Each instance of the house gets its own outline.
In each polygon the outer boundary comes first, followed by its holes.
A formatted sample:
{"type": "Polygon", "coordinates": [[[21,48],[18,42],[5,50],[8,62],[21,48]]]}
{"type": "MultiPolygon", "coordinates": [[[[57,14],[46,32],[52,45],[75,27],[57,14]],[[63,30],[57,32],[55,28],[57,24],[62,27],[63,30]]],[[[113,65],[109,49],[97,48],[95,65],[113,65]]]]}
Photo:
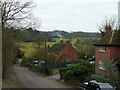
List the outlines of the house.
{"type": "Polygon", "coordinates": [[[72,60],[77,61],[78,61],[78,52],[72,45],[69,41],[63,42],[65,41],[61,40],[60,43],[57,43],[55,44],[51,47],[50,48],[48,51],[50,53],[54,53],[56,56],[56,61],[61,62],[67,61],[65,62],[74,61],[72,60]]]}
{"type": "Polygon", "coordinates": [[[106,29],[105,27],[106,31],[104,37],[102,37],[99,41],[94,44],[95,46],[95,55],[96,69],[103,70],[104,70],[103,63],[102,65],[102,60],[111,60],[116,57],[120,56],[120,30],[112,30],[110,25],[108,25],[107,27],[106,25],[106,29]]]}

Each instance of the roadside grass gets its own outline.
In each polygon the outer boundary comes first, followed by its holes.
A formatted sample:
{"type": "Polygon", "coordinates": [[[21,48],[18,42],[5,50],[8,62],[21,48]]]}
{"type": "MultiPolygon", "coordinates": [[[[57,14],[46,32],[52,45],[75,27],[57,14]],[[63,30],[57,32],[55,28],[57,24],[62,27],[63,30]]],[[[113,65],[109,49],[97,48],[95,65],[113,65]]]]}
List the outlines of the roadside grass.
{"type": "Polygon", "coordinates": [[[53,68],[52,71],[52,75],[56,75],[55,74],[60,72],[58,71],[62,68],[53,68]]]}
{"type": "Polygon", "coordinates": [[[12,77],[12,79],[2,80],[2,88],[25,88],[25,86],[20,83],[15,74],[13,74],[12,77]]]}

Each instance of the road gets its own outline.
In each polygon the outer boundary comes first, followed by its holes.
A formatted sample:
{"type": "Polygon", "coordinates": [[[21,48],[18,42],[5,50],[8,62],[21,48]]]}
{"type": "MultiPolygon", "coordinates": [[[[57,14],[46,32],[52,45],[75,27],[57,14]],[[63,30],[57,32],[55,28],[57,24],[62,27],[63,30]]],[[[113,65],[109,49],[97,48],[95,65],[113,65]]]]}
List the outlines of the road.
{"type": "Polygon", "coordinates": [[[25,68],[18,66],[20,65],[15,65],[14,67],[14,71],[19,81],[27,88],[70,88],[72,87],[68,86],[56,81],[57,80],[52,79],[52,78],[39,75],[25,68]]]}

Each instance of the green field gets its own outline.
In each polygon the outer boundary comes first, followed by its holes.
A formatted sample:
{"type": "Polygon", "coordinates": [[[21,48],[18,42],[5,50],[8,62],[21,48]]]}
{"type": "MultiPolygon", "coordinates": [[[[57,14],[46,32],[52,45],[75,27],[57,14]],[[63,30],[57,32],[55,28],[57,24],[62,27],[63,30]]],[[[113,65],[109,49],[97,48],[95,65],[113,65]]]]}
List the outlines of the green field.
{"type": "MultiPolygon", "coordinates": [[[[36,43],[32,42],[21,42],[16,44],[20,47],[21,52],[23,52],[26,58],[27,57],[28,58],[34,55],[38,49],[37,47],[38,47],[36,43]]],[[[54,42],[47,42],[46,45],[48,46],[49,44],[50,47],[56,43],[54,42]]],[[[44,43],[43,42],[40,46],[40,47],[44,47],[44,43]]]]}
{"type": "MultiPolygon", "coordinates": [[[[59,42],[61,41],[59,40],[61,40],[65,41],[70,39],[65,38],[59,39],[61,38],[53,38],[54,41],[59,42]]],[[[70,40],[73,45],[75,42],[76,42],[77,38],[73,38],[70,40]]]]}
{"type": "MultiPolygon", "coordinates": [[[[24,53],[25,57],[29,58],[30,57],[35,54],[38,49],[37,47],[38,47],[36,43],[34,42],[20,42],[16,44],[20,47],[20,50],[24,53]]],[[[87,54],[93,52],[94,50],[94,46],[88,45],[87,45],[90,38],[79,38],[81,42],[87,43],[83,45],[78,44],[80,45],[78,45],[74,46],[76,41],[78,38],[72,38],[71,41],[74,48],[76,48],[80,53],[81,51],[81,50],[87,54]],[[87,42],[85,41],[88,40],[87,42]]],[[[57,41],[55,42],[47,42],[46,45],[48,46],[49,44],[50,47],[56,43],[60,42],[60,40],[64,40],[65,41],[70,39],[62,38],[64,39],[57,38],[53,38],[54,41],[57,41]]],[[[40,47],[44,47],[44,43],[41,43],[40,47]]],[[[91,38],[91,40],[94,40],[96,38],[91,38]]]]}

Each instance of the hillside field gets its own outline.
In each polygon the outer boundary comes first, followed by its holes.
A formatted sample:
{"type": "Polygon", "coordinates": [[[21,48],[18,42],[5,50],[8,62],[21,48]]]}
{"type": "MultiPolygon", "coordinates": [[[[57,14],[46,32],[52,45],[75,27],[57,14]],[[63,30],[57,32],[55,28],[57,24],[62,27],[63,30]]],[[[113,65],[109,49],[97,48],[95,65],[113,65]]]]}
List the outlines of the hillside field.
{"type": "MultiPolygon", "coordinates": [[[[94,46],[93,45],[89,45],[88,42],[85,41],[90,39],[91,40],[95,40],[95,38],[89,39],[91,38],[79,38],[81,42],[85,43],[83,45],[82,43],[75,46],[75,43],[78,38],[74,38],[72,39],[71,40],[73,47],[77,49],[79,53],[80,52],[81,52],[82,49],[82,52],[86,52],[84,53],[88,55],[89,54],[91,54],[91,52],[94,53],[94,46]]],[[[25,57],[29,58],[30,57],[35,54],[35,53],[38,49],[36,48],[38,47],[36,43],[34,42],[20,42],[16,44],[20,47],[20,50],[24,53],[25,57]]],[[[65,41],[70,39],[62,38],[64,39],[57,38],[53,38],[54,41],[57,41],[55,42],[47,42],[46,45],[48,46],[49,44],[50,47],[56,43],[60,42],[60,40],[64,40],[65,41]]],[[[40,47],[42,47],[43,49],[44,45],[44,43],[45,42],[41,43],[40,47]]]]}

